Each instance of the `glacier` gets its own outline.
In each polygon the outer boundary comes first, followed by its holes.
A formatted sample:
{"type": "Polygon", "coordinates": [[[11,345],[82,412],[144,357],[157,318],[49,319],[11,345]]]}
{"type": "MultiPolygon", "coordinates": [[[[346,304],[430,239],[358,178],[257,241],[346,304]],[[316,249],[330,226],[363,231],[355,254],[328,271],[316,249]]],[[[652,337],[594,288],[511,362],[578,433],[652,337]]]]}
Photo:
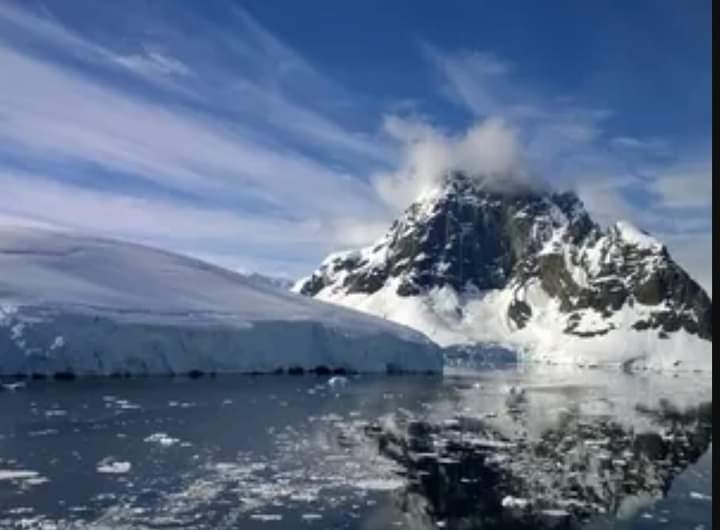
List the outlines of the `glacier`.
{"type": "Polygon", "coordinates": [[[55,374],[63,372],[75,375],[168,374],[195,372],[267,372],[294,367],[309,370],[319,366],[361,372],[442,372],[443,361],[439,346],[419,332],[366,314],[297,295],[195,259],[133,243],[35,228],[4,226],[0,228],[0,374],[55,374]]]}

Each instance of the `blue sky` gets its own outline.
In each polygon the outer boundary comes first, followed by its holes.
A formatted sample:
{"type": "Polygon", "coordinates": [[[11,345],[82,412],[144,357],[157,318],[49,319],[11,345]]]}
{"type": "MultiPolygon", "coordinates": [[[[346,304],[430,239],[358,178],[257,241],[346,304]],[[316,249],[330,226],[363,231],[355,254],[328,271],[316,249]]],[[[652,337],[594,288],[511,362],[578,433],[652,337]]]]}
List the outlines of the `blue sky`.
{"type": "Polygon", "coordinates": [[[328,251],[369,243],[381,234],[387,223],[447,166],[494,172],[519,171],[559,188],[574,188],[600,222],[628,219],[666,241],[678,260],[709,289],[712,275],[711,244],[711,1],[499,2],[348,2],[212,1],[0,1],[0,222],[47,225],[136,240],[199,256],[230,267],[292,277],[309,272],[328,251]]]}

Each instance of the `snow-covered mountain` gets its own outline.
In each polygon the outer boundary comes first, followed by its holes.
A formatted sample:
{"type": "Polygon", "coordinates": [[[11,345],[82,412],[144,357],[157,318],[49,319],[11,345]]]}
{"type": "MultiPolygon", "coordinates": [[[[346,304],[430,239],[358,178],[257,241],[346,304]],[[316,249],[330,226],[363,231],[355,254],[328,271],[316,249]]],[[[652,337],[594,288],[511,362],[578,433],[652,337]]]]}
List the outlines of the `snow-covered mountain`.
{"type": "Polygon", "coordinates": [[[291,289],[295,282],[286,278],[278,276],[271,276],[262,274],[255,272],[250,273],[240,273],[254,285],[271,287],[285,291],[291,289]]]}
{"type": "Polygon", "coordinates": [[[300,296],[193,259],[135,244],[35,229],[0,227],[0,374],[73,372],[77,374],[180,373],[194,370],[222,372],[272,371],[291,367],[340,369],[377,372],[389,370],[442,371],[442,358],[437,345],[418,332],[381,319],[300,296]]]}
{"type": "Polygon", "coordinates": [[[492,190],[483,180],[454,172],[410,206],[379,241],[367,248],[331,254],[310,277],[299,280],[292,289],[299,293],[361,310],[423,331],[443,346],[491,345],[514,349],[534,360],[585,364],[608,363],[637,367],[684,369],[711,369],[712,303],[706,294],[670,256],[664,244],[626,222],[618,222],[604,231],[591,218],[575,194],[525,188],[501,192],[492,190]]]}

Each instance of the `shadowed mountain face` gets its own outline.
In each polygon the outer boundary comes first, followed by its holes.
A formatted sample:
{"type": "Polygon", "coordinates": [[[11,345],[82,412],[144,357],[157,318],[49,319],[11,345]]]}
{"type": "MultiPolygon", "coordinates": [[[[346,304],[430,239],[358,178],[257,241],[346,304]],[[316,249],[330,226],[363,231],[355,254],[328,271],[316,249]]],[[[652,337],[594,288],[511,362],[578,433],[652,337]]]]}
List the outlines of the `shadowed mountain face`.
{"type": "MultiPolygon", "coordinates": [[[[448,174],[441,186],[415,201],[373,247],[330,255],[311,276],[298,282],[293,289],[303,294],[363,309],[413,326],[412,320],[387,310],[388,301],[415,298],[436,305],[435,292],[453,293],[456,319],[470,325],[473,317],[469,302],[486,300],[488,293],[496,293],[496,309],[503,314],[508,334],[521,330],[547,312],[548,298],[552,303],[556,332],[582,338],[601,336],[615,329],[647,331],[660,340],[680,330],[691,336],[712,341],[712,302],[705,292],[670,256],[663,244],[626,222],[619,222],[604,230],[593,221],[576,195],[528,189],[499,193],[462,174],[448,174]]],[[[451,344],[462,340],[440,340],[451,344]]]]}
{"type": "Polygon", "coordinates": [[[415,202],[392,225],[384,238],[370,250],[374,257],[381,253],[383,260],[368,260],[363,251],[338,254],[300,287],[301,293],[313,296],[333,282],[332,272],[346,271],[342,284],[347,292],[372,294],[382,288],[389,278],[401,278],[398,294],[402,296],[416,295],[432,287],[450,286],[459,291],[471,286],[481,290],[504,288],[511,280],[515,267],[526,258],[540,251],[553,226],[553,215],[565,215],[572,220],[571,228],[573,237],[580,241],[596,228],[586,213],[576,210],[582,206],[573,194],[548,195],[528,190],[517,193],[502,193],[483,191],[474,181],[457,173],[447,178],[441,192],[415,202]]]}

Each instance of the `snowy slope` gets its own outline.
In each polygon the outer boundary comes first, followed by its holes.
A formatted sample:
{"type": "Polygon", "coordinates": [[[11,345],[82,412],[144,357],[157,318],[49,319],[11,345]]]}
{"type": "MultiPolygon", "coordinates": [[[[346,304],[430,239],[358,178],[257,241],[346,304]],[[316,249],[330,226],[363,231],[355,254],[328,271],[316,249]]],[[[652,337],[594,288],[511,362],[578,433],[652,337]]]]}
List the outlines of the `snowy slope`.
{"type": "Polygon", "coordinates": [[[26,228],[0,227],[0,373],[66,371],[107,374],[121,372],[166,373],[196,370],[213,371],[268,371],[292,366],[344,368],[362,371],[385,371],[389,368],[413,371],[441,371],[442,361],[436,346],[420,333],[364,314],[295,295],[196,260],[134,244],[26,228]]]}
{"type": "Polygon", "coordinates": [[[263,287],[269,287],[285,291],[290,290],[294,283],[292,280],[282,277],[265,275],[254,272],[249,274],[241,273],[252,285],[263,287]]]}
{"type": "Polygon", "coordinates": [[[660,369],[711,369],[712,305],[706,294],[671,258],[663,244],[625,221],[603,230],[594,223],[575,195],[526,190],[512,194],[487,191],[480,181],[456,174],[447,176],[442,185],[416,200],[374,246],[330,255],[311,276],[298,281],[293,289],[297,292],[371,313],[423,331],[443,346],[491,346],[518,350],[528,359],[549,362],[581,364],[613,364],[660,369]]]}

